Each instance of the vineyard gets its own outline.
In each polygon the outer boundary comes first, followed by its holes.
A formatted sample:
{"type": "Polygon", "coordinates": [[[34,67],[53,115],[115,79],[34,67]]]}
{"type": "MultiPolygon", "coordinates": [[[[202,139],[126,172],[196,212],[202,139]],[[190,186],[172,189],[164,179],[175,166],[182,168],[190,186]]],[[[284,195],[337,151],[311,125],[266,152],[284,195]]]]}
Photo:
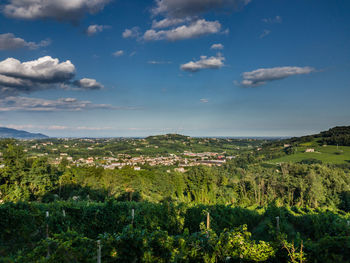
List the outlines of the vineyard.
{"type": "Polygon", "coordinates": [[[350,254],[350,214],[328,210],[291,207],[278,207],[275,203],[265,207],[247,208],[218,205],[214,206],[177,204],[165,201],[159,204],[109,201],[104,203],[82,202],[57,202],[48,204],[30,203],[7,203],[0,206],[0,242],[0,253],[3,257],[1,262],[97,262],[99,254],[102,262],[349,262],[350,254]]]}

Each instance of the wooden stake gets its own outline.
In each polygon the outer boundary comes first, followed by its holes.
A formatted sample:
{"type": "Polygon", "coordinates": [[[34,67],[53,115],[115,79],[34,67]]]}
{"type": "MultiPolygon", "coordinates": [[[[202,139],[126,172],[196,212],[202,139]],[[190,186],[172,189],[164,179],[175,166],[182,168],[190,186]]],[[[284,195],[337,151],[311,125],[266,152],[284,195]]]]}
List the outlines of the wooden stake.
{"type": "Polygon", "coordinates": [[[49,211],[46,211],[46,238],[49,238],[49,227],[48,223],[49,217],[49,211]]]}
{"type": "Polygon", "coordinates": [[[135,211],[133,208],[131,212],[132,218],[132,226],[134,223],[135,211]]]}
{"type": "MultiPolygon", "coordinates": [[[[50,238],[49,237],[49,223],[48,225],[49,217],[49,211],[46,211],[46,239],[50,238]]],[[[47,256],[48,259],[50,256],[50,250],[48,245],[47,256]]]]}
{"type": "Polygon", "coordinates": [[[207,213],[207,229],[211,228],[210,227],[210,215],[208,211],[207,213]]]}
{"type": "Polygon", "coordinates": [[[278,232],[280,230],[279,219],[280,219],[278,215],[276,218],[276,226],[278,232]]]}
{"type": "Polygon", "coordinates": [[[97,250],[97,263],[101,263],[101,241],[99,240],[97,240],[98,249],[97,250]]]}

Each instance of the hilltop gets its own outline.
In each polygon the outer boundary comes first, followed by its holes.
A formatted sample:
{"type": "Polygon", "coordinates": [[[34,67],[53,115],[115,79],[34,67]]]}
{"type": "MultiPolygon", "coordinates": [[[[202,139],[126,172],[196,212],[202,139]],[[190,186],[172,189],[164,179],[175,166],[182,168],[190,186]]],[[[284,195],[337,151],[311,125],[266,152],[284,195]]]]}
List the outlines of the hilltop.
{"type": "Polygon", "coordinates": [[[44,139],[49,137],[45,135],[40,133],[31,133],[26,131],[13,129],[4,127],[0,127],[0,138],[6,138],[25,139],[44,139]]]}
{"type": "Polygon", "coordinates": [[[299,137],[295,137],[288,139],[278,141],[274,141],[266,144],[258,154],[261,158],[270,160],[274,163],[288,162],[311,163],[321,163],[342,164],[346,164],[350,163],[350,126],[338,126],[316,134],[299,137]]]}

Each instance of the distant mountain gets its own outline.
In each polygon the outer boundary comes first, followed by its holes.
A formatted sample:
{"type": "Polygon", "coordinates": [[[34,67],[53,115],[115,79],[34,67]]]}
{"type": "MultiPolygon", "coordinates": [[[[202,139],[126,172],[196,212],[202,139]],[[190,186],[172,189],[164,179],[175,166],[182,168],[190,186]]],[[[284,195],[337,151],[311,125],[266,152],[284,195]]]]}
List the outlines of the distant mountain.
{"type": "Polygon", "coordinates": [[[6,138],[25,139],[44,139],[49,137],[45,135],[38,133],[32,133],[25,131],[8,128],[2,127],[0,127],[0,138],[6,138]]]}

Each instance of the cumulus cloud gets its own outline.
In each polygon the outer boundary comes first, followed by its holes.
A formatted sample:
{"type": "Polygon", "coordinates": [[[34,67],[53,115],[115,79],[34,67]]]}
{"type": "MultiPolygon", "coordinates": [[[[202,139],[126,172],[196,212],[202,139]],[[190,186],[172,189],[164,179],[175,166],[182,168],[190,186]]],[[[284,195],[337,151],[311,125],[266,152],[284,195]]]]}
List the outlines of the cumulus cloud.
{"type": "Polygon", "coordinates": [[[221,29],[221,24],[217,21],[207,21],[204,19],[200,19],[188,25],[184,25],[171,29],[167,30],[163,30],[157,31],[153,29],[147,30],[144,34],[143,38],[147,41],[156,40],[163,40],[165,39],[170,41],[174,41],[193,38],[199,37],[205,35],[219,33],[221,29]]]}
{"type": "Polygon", "coordinates": [[[124,51],[123,50],[119,50],[115,52],[114,51],[113,56],[118,57],[123,56],[124,55],[124,51]]]}
{"type": "Polygon", "coordinates": [[[41,47],[49,46],[48,45],[52,42],[48,39],[42,41],[38,43],[32,42],[28,42],[21,38],[17,37],[12,33],[6,33],[4,34],[0,34],[0,50],[13,50],[22,48],[37,49],[41,47]]]}
{"type": "Polygon", "coordinates": [[[46,56],[36,60],[22,63],[18,60],[13,58],[9,58],[5,60],[0,62],[0,74],[8,77],[19,78],[26,80],[36,81],[44,83],[51,82],[58,82],[65,81],[70,79],[74,76],[75,70],[75,66],[69,60],[60,63],[58,59],[54,59],[50,56],[46,56]]]}
{"type": "Polygon", "coordinates": [[[221,50],[225,47],[220,43],[216,44],[213,44],[211,47],[211,49],[221,50]]]}
{"type": "Polygon", "coordinates": [[[140,34],[139,29],[139,27],[134,27],[130,29],[125,29],[123,33],[122,34],[123,38],[138,38],[140,34]]]}
{"type": "Polygon", "coordinates": [[[87,13],[93,14],[98,12],[102,10],[111,0],[9,0],[7,4],[3,5],[2,11],[6,16],[19,19],[27,19],[31,20],[38,19],[44,19],[48,18],[53,19],[60,21],[69,21],[75,23],[87,13]]]}
{"type": "Polygon", "coordinates": [[[235,10],[244,6],[248,4],[252,0],[156,0],[156,6],[152,10],[153,15],[164,15],[168,17],[182,18],[189,16],[196,16],[207,12],[212,10],[216,10],[225,8],[225,10],[235,10]]]}
{"type": "Polygon", "coordinates": [[[199,100],[201,101],[199,102],[204,103],[208,103],[210,101],[207,99],[203,98],[199,100]]]}
{"type": "Polygon", "coordinates": [[[83,79],[75,81],[74,80],[74,85],[75,85],[80,88],[87,90],[96,90],[103,89],[104,87],[102,84],[98,83],[95,79],[83,78],[83,79]]]}
{"type": "Polygon", "coordinates": [[[249,72],[244,72],[242,75],[243,79],[240,84],[243,87],[256,87],[264,85],[268,82],[283,79],[294,75],[309,74],[315,71],[315,69],[311,67],[297,67],[285,66],[287,67],[264,68],[259,69],[249,72]]]}
{"type": "Polygon", "coordinates": [[[78,111],[94,109],[110,109],[108,110],[117,109],[126,109],[128,108],[117,107],[107,104],[95,104],[89,101],[81,101],[75,98],[62,98],[55,100],[50,100],[37,98],[21,97],[7,97],[0,100],[0,111],[22,111],[43,112],[64,111],[78,111]]]}
{"type": "Polygon", "coordinates": [[[107,29],[111,27],[107,25],[101,25],[93,24],[95,25],[91,25],[87,28],[86,33],[88,36],[92,36],[98,33],[104,31],[102,30],[107,29]]]}
{"type": "Polygon", "coordinates": [[[262,19],[263,22],[269,24],[282,23],[282,17],[278,16],[277,16],[273,18],[266,18],[262,19]]]}
{"type": "Polygon", "coordinates": [[[180,66],[181,70],[191,72],[196,72],[203,69],[218,69],[224,66],[224,62],[225,58],[220,54],[217,54],[217,56],[208,57],[206,56],[202,56],[201,55],[200,60],[195,61],[191,61],[187,63],[180,66]]]}
{"type": "MultiPolygon", "coordinates": [[[[22,93],[30,93],[35,91],[55,88],[60,87],[66,88],[68,86],[73,84],[76,70],[74,65],[68,60],[61,63],[56,57],[56,59],[49,56],[45,56],[33,61],[23,62],[13,58],[10,58],[0,61],[0,97],[11,96],[17,96],[22,93]]],[[[75,83],[75,85],[82,89],[95,89],[101,85],[94,80],[85,78],[75,83]]]]}

